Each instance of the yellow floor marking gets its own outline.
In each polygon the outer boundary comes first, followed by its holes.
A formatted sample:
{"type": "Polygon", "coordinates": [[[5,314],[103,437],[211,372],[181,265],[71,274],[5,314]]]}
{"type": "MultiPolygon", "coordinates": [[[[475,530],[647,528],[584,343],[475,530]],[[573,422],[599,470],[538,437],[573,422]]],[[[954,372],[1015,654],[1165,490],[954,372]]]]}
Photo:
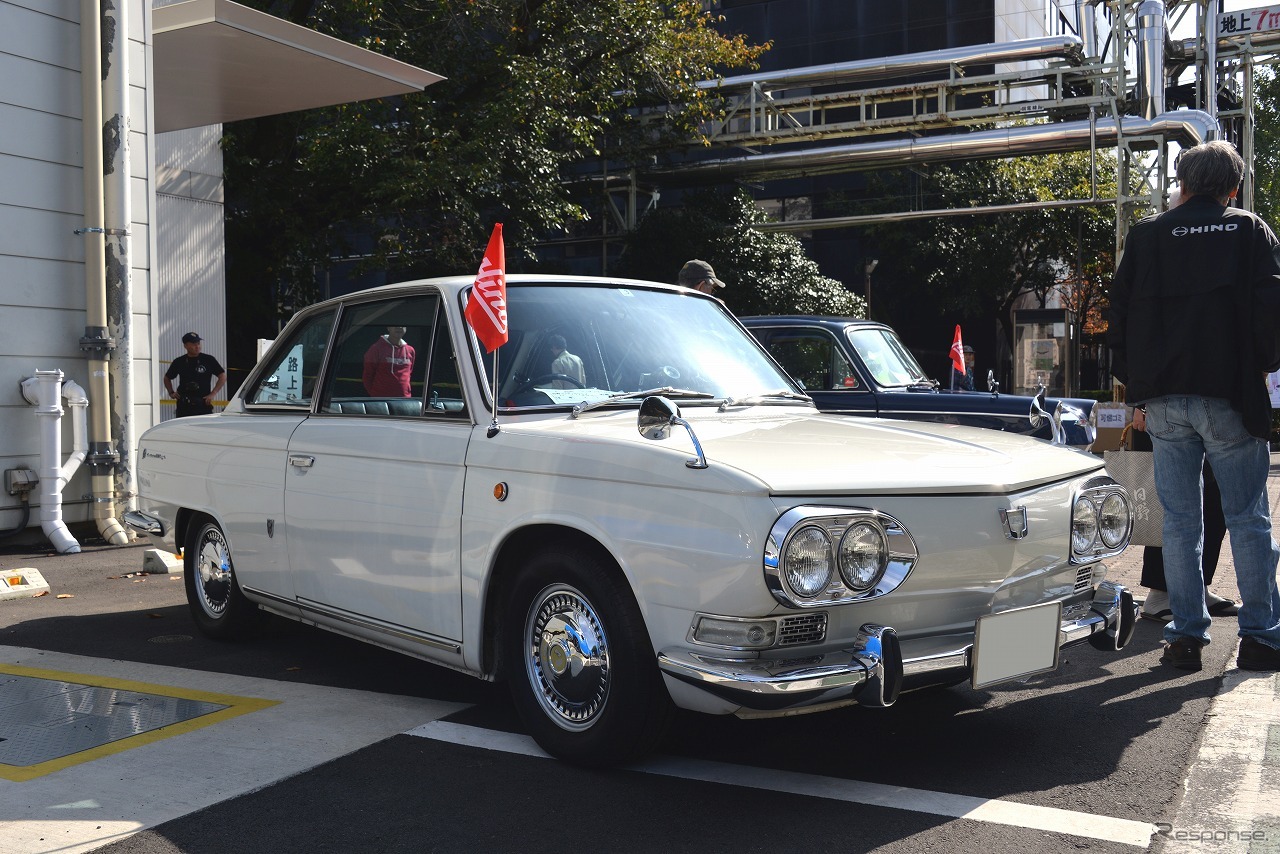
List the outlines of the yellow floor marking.
{"type": "Polygon", "coordinates": [[[278,705],[281,701],[215,693],[113,678],[0,664],[0,673],[118,690],[122,690],[224,705],[225,709],[113,741],[75,753],[29,766],[16,766],[0,763],[0,779],[21,782],[38,778],[62,769],[186,733],[245,714],[278,705]]]}

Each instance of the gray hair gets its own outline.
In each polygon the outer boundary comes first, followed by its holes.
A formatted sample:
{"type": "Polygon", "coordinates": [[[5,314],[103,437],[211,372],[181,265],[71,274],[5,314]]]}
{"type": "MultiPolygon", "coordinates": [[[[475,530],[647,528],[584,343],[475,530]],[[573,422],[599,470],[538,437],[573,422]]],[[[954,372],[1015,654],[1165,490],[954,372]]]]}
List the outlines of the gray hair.
{"type": "Polygon", "coordinates": [[[1240,185],[1245,171],[1244,161],[1233,145],[1223,140],[1215,140],[1183,150],[1176,160],[1176,172],[1184,199],[1196,195],[1208,195],[1220,201],[1227,199],[1240,185]]]}

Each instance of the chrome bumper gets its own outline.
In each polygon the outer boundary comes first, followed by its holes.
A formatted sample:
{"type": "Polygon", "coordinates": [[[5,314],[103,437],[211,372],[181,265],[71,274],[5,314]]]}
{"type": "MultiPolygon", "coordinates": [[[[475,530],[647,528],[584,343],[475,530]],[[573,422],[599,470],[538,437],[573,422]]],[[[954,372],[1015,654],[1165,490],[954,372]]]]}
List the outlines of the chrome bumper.
{"type": "MultiPolygon", "coordinates": [[[[659,653],[658,660],[660,671],[749,710],[775,713],[832,703],[854,701],[862,705],[891,706],[901,690],[965,681],[970,678],[974,632],[909,642],[913,655],[905,659],[896,633],[892,628],[865,624],[854,647],[836,652],[782,660],[732,660],[686,650],[659,653]]],[[[1123,648],[1133,636],[1139,610],[1127,588],[1112,582],[1100,583],[1086,615],[1062,622],[1059,631],[1059,649],[1087,641],[1099,649],[1115,651],[1123,648]]]]}
{"type": "Polygon", "coordinates": [[[123,514],[122,519],[125,525],[139,533],[159,537],[164,536],[164,525],[161,519],[139,511],[128,511],[123,514]]]}
{"type": "Polygon", "coordinates": [[[751,710],[772,712],[855,699],[862,705],[889,706],[895,702],[902,683],[903,662],[897,636],[892,628],[869,624],[863,626],[854,647],[844,650],[801,658],[781,660],[729,660],[684,650],[659,653],[658,663],[662,672],[751,710]]]}

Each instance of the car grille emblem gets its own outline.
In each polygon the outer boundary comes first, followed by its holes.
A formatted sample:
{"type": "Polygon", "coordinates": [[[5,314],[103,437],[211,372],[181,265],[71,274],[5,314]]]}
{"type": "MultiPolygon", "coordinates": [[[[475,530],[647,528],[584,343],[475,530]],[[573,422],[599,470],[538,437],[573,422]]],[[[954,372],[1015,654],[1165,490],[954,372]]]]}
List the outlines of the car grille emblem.
{"type": "Polygon", "coordinates": [[[1027,537],[1028,529],[1027,509],[1024,505],[1010,510],[1002,509],[998,510],[1000,519],[1005,529],[1007,539],[1019,540],[1027,537]]]}

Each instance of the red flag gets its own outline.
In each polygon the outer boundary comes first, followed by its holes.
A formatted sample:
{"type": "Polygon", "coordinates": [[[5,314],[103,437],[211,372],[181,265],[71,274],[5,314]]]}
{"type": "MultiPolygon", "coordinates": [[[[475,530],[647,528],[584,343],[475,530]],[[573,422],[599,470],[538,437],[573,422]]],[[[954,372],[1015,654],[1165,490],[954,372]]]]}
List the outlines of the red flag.
{"type": "Polygon", "coordinates": [[[465,318],[489,353],[508,341],[505,276],[505,257],[501,222],[494,227],[465,311],[465,318]]]}
{"type": "Polygon", "coordinates": [[[953,343],[950,349],[950,358],[954,370],[962,375],[966,373],[966,369],[960,325],[956,325],[955,330],[953,343]]]}

